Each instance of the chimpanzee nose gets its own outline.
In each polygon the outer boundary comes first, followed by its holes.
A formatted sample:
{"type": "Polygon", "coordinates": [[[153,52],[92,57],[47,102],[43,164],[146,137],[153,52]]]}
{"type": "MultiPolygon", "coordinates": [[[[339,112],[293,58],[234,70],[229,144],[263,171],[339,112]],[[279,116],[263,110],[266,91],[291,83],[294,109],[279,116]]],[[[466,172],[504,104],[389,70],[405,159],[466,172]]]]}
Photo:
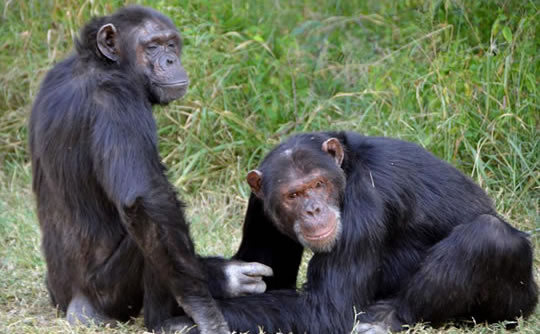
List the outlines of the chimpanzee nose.
{"type": "Polygon", "coordinates": [[[313,203],[311,203],[306,206],[306,214],[310,216],[315,216],[319,214],[321,210],[320,211],[320,207],[317,204],[313,203]]]}
{"type": "Polygon", "coordinates": [[[307,210],[307,214],[311,216],[314,216],[320,213],[320,209],[318,207],[313,210],[307,210]]]}
{"type": "Polygon", "coordinates": [[[159,58],[159,64],[162,69],[167,70],[178,65],[179,64],[178,59],[176,56],[170,55],[164,55],[159,58]]]}

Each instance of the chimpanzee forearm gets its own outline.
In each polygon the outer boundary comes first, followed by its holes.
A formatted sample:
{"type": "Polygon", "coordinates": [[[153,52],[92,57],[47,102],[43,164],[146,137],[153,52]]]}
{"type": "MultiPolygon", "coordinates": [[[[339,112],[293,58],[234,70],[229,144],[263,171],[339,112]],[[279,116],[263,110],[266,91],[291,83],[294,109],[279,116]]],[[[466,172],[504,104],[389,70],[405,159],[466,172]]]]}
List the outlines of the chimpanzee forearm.
{"type": "MultiPolygon", "coordinates": [[[[227,330],[225,322],[209,292],[207,278],[199,257],[195,253],[194,246],[189,236],[189,230],[182,214],[180,202],[176,198],[175,193],[167,182],[145,193],[151,195],[138,197],[132,205],[124,208],[124,219],[126,227],[130,235],[139,246],[147,262],[161,277],[166,277],[165,283],[177,302],[184,310],[198,325],[203,333],[212,333],[223,332],[227,330]]],[[[146,326],[159,330],[162,324],[158,323],[146,326]]]]}
{"type": "Polygon", "coordinates": [[[279,332],[288,333],[349,333],[354,326],[354,310],[349,298],[338,300],[332,299],[335,303],[329,303],[330,296],[290,290],[274,290],[263,294],[216,301],[232,331],[258,333],[260,328],[269,333],[275,333],[279,332]]]}
{"type": "Polygon", "coordinates": [[[237,260],[263,263],[271,267],[273,271],[273,276],[264,278],[268,291],[282,289],[295,289],[297,276],[303,252],[303,246],[277,230],[272,221],[265,215],[262,204],[262,201],[252,194],[250,197],[244,224],[242,242],[237,252],[233,258],[237,260]]]}
{"type": "Polygon", "coordinates": [[[205,274],[208,279],[208,287],[212,296],[215,298],[222,298],[227,297],[227,279],[225,271],[225,268],[227,264],[227,260],[219,257],[208,257],[206,258],[202,257],[200,259],[203,270],[205,274]]]}
{"type": "Polygon", "coordinates": [[[136,242],[147,260],[161,272],[167,275],[172,293],[177,296],[185,293],[186,286],[184,282],[186,274],[196,284],[188,289],[194,289],[200,285],[201,294],[206,284],[206,276],[198,258],[195,254],[194,246],[189,234],[189,230],[181,210],[181,203],[176,199],[176,195],[171,185],[165,182],[154,183],[152,189],[144,192],[142,196],[136,198],[131,206],[124,206],[123,212],[125,213],[124,219],[126,227],[130,235],[136,242]]]}
{"type": "Polygon", "coordinates": [[[231,330],[244,333],[242,332],[258,333],[260,328],[269,333],[275,333],[279,331],[286,333],[302,333],[301,329],[307,329],[306,316],[310,311],[301,307],[301,299],[297,292],[293,290],[275,290],[259,295],[255,295],[231,299],[219,300],[217,302],[228,323],[231,330]]]}

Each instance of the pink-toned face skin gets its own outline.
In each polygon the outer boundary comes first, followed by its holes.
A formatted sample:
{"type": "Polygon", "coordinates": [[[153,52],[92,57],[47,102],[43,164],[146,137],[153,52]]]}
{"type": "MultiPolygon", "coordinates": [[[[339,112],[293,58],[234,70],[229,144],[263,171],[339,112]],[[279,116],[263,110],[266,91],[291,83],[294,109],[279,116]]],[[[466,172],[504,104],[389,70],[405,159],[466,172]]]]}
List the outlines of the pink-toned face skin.
{"type": "Polygon", "coordinates": [[[299,175],[291,182],[283,186],[281,190],[282,206],[282,210],[287,214],[281,215],[281,219],[287,226],[291,226],[295,236],[300,243],[316,252],[330,251],[333,247],[341,231],[340,215],[337,202],[334,197],[334,192],[333,185],[318,171],[303,176],[299,175]]]}
{"type": "MultiPolygon", "coordinates": [[[[290,165],[283,174],[283,179],[277,180],[277,199],[273,199],[279,202],[270,213],[277,228],[283,233],[315,252],[328,252],[333,248],[341,233],[341,225],[338,192],[323,170],[313,169],[309,173],[296,169],[290,165]]],[[[254,170],[248,173],[247,179],[254,194],[260,198],[264,198],[262,191],[262,172],[254,170]]],[[[333,138],[325,142],[322,147],[323,151],[330,153],[336,159],[336,163],[341,164],[343,157],[343,151],[338,141],[333,138]]],[[[283,154],[293,154],[287,150],[283,154]]]]}

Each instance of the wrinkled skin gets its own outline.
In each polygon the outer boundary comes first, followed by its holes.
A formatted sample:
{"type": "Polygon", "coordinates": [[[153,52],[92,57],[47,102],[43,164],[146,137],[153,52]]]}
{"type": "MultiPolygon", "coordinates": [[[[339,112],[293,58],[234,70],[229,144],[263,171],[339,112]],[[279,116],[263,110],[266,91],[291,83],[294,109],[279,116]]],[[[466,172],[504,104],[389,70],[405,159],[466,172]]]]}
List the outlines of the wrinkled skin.
{"type": "MultiPolygon", "coordinates": [[[[248,173],[247,180],[253,193],[258,197],[262,199],[273,195],[273,200],[276,205],[268,208],[270,215],[276,217],[274,221],[280,231],[315,252],[327,252],[332,250],[342,231],[339,208],[340,202],[340,195],[343,191],[344,182],[333,182],[334,175],[320,168],[312,168],[308,165],[302,166],[283,163],[287,168],[282,171],[282,176],[276,189],[263,191],[263,173],[259,170],[253,170],[248,173]]],[[[343,149],[336,138],[332,138],[323,143],[321,149],[332,157],[339,169],[343,160],[343,149]]],[[[291,159],[292,150],[285,150],[279,158],[285,161],[291,159]]]]}
{"type": "Polygon", "coordinates": [[[97,46],[102,56],[114,62],[132,62],[132,66],[139,75],[145,79],[149,99],[154,103],[165,104],[184,96],[189,84],[188,76],[182,65],[180,56],[182,48],[182,41],[176,29],[163,22],[148,20],[131,29],[123,41],[114,24],[108,23],[99,28],[97,36],[97,46]],[[131,54],[135,54],[135,58],[131,59],[131,54]]]}

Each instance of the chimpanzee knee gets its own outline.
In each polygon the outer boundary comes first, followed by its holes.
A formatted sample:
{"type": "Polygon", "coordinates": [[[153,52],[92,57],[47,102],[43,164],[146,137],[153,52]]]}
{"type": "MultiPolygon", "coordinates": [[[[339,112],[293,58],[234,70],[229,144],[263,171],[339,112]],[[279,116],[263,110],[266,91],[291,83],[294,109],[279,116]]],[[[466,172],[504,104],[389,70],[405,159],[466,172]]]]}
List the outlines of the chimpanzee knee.
{"type": "Polygon", "coordinates": [[[531,314],[537,302],[538,294],[532,271],[533,253],[527,234],[514,228],[500,218],[490,215],[481,215],[472,223],[463,227],[470,233],[471,238],[476,237],[476,243],[471,242],[475,247],[476,258],[474,264],[481,273],[473,273],[477,290],[473,307],[473,315],[478,320],[484,320],[492,322],[523,316],[527,316],[531,314]]]}

